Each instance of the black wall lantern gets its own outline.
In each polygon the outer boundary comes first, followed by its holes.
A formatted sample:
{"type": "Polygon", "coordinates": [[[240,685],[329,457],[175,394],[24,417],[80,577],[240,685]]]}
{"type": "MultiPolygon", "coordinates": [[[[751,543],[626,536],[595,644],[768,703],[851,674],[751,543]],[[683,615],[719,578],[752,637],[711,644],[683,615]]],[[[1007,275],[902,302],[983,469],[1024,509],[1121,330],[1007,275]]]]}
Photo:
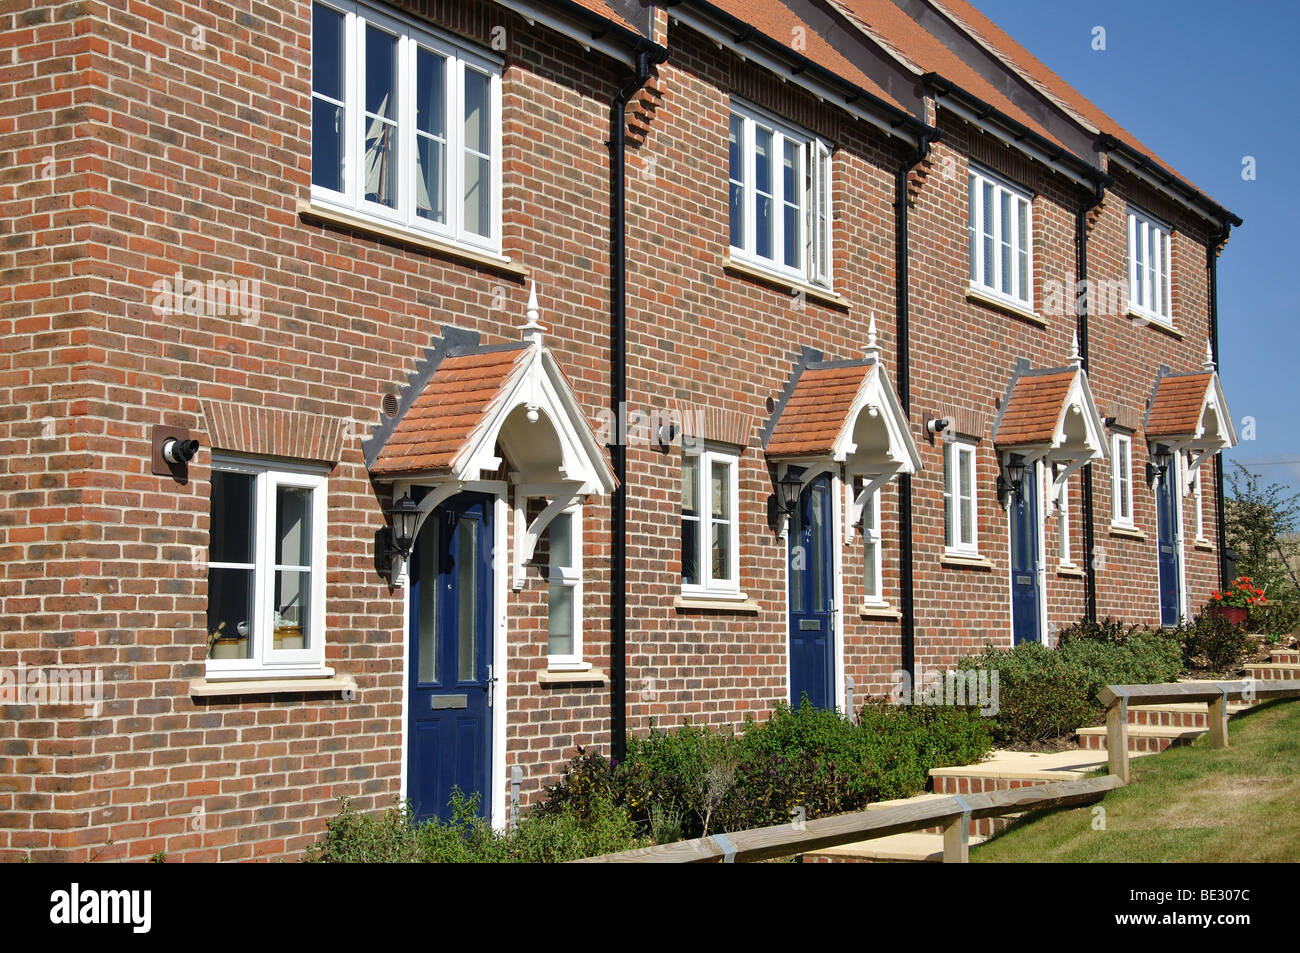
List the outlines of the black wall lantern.
{"type": "Polygon", "coordinates": [[[1148,485],[1154,486],[1157,480],[1164,480],[1173,461],[1173,454],[1167,445],[1157,444],[1152,451],[1151,459],[1146,465],[1148,485]]]}
{"type": "Polygon", "coordinates": [[[782,513],[787,515],[793,514],[797,507],[803,486],[803,482],[800,476],[795,474],[788,467],[785,473],[778,482],[779,501],[782,513]]]}
{"type": "Polygon", "coordinates": [[[1026,468],[1025,460],[1022,455],[1010,454],[1005,460],[1003,473],[999,474],[997,481],[997,496],[1000,504],[1005,508],[1012,494],[1018,499],[1022,498],[1023,484],[1026,468]]]}
{"type": "Polygon", "coordinates": [[[394,502],[390,512],[390,525],[387,530],[380,530],[376,535],[376,568],[382,575],[391,572],[394,552],[403,559],[409,558],[413,544],[416,526],[421,512],[420,506],[410,498],[409,493],[405,493],[402,497],[394,502]]]}

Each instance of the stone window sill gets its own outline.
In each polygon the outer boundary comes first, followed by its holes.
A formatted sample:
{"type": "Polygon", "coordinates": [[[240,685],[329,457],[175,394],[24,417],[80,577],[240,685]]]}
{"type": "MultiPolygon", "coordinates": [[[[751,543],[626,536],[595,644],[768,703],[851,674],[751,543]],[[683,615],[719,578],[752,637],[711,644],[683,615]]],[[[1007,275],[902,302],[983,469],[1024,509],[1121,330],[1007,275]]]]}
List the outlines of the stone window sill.
{"type": "Polygon", "coordinates": [[[356,681],[350,676],[322,676],[318,677],[284,678],[251,678],[216,680],[201,678],[192,679],[189,684],[189,695],[193,698],[246,696],[276,694],[344,694],[356,692],[356,681]]]}
{"type": "Polygon", "coordinates": [[[1109,534],[1112,536],[1144,540],[1148,537],[1142,530],[1132,527],[1112,524],[1109,529],[1109,534]]]}
{"type": "Polygon", "coordinates": [[[1083,578],[1084,574],[1082,567],[1072,564],[1062,564],[1057,567],[1056,572],[1058,576],[1073,578],[1083,578]]]}
{"type": "Polygon", "coordinates": [[[1201,551],[1214,551],[1214,544],[1208,540],[1194,540],[1194,548],[1201,551]]]}
{"type": "Polygon", "coordinates": [[[591,668],[584,670],[546,670],[538,672],[537,681],[539,685],[547,685],[606,684],[607,680],[605,673],[598,669],[591,668]]]}
{"type": "Polygon", "coordinates": [[[392,225],[387,225],[354,213],[350,213],[317,203],[299,200],[297,210],[300,217],[336,227],[350,230],[432,252],[461,262],[479,266],[498,273],[522,280],[530,276],[530,270],[506,257],[475,249],[442,239],[392,225]]]}
{"type": "Polygon", "coordinates": [[[1146,325],[1173,337],[1178,340],[1182,340],[1185,336],[1177,330],[1173,322],[1169,319],[1155,317],[1129,308],[1126,316],[1137,323],[1146,325]]]}
{"type": "Polygon", "coordinates": [[[673,605],[677,611],[686,611],[703,610],[754,614],[759,612],[760,607],[754,600],[747,598],[742,594],[739,598],[732,598],[712,597],[706,594],[699,595],[679,595],[674,598],[673,605]]]}
{"type": "Polygon", "coordinates": [[[864,603],[860,606],[859,614],[862,619],[901,620],[902,616],[901,611],[887,604],[880,604],[864,603]]]}
{"type": "Polygon", "coordinates": [[[984,556],[946,553],[939,558],[940,565],[951,568],[960,568],[990,570],[994,567],[992,562],[984,556]]]}
{"type": "Polygon", "coordinates": [[[791,294],[801,294],[811,300],[847,311],[849,306],[842,296],[832,290],[791,278],[750,263],[727,257],[723,262],[724,270],[740,276],[776,287],[791,294]]]}
{"type": "Polygon", "coordinates": [[[1032,310],[1000,298],[978,288],[970,287],[966,293],[966,300],[996,310],[1013,317],[1018,318],[1041,328],[1047,328],[1048,322],[1032,310]]]}

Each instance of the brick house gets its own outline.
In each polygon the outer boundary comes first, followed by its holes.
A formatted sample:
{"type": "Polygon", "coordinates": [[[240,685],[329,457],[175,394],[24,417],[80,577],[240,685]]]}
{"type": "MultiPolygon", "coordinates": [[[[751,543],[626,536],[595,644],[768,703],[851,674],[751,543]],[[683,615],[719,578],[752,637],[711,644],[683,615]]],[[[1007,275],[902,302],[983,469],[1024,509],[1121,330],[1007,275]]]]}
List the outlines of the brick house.
{"type": "Polygon", "coordinates": [[[1,65],[3,178],[0,524],[0,857],[246,859],[296,855],[347,795],[368,809],[408,796],[422,815],[438,814],[452,785],[477,792],[495,824],[538,795],[582,745],[617,754],[626,731],[691,720],[725,726],[792,699],[845,708],[991,644],[1043,640],[1082,615],[1169,624],[1196,611],[1222,579],[1222,450],[1236,439],[1218,374],[1215,261],[1238,218],[1196,189],[963,0],[689,0],[656,6],[636,0],[300,0],[275,6],[93,2],[18,6],[0,19],[14,61],[1,65]]]}

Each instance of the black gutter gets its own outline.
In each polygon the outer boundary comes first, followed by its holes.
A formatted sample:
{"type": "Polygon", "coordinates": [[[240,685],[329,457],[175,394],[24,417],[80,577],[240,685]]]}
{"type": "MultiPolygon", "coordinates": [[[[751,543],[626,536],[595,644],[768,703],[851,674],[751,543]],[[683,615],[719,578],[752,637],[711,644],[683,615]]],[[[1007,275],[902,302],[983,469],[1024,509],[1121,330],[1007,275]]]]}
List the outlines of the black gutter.
{"type": "MultiPolygon", "coordinates": [[[[1217,263],[1219,246],[1229,238],[1230,226],[1225,224],[1217,234],[1212,234],[1207,247],[1207,265],[1209,272],[1209,330],[1211,354],[1216,370],[1220,367],[1219,345],[1217,263]]],[[[1219,561],[1219,589],[1226,590],[1231,581],[1226,536],[1223,456],[1221,452],[1214,455],[1215,473],[1216,531],[1219,561]]],[[[1238,226],[1242,220],[1236,219],[1238,226]]]]}
{"type": "MultiPolygon", "coordinates": [[[[919,136],[916,150],[907,155],[897,170],[895,186],[896,278],[897,383],[902,410],[910,425],[910,324],[908,214],[908,176],[912,169],[927,157],[932,143],[941,136],[937,129],[928,126],[919,136]]],[[[899,514],[901,643],[901,667],[908,672],[915,687],[915,629],[912,498],[912,477],[908,474],[899,474],[899,514]]]]}
{"type": "MultiPolygon", "coordinates": [[[[1082,369],[1088,374],[1090,368],[1088,320],[1091,308],[1087,261],[1088,214],[1104,201],[1105,185],[1099,183],[1094,193],[1087,195],[1076,215],[1076,288],[1082,288],[1082,295],[1077,297],[1077,337],[1082,369]]],[[[1097,618],[1096,562],[1095,557],[1094,494],[1092,464],[1088,462],[1081,470],[1081,490],[1083,537],[1085,564],[1085,614],[1087,619],[1095,622],[1097,618]]]]}
{"type": "Polygon", "coordinates": [[[1224,230],[1225,240],[1227,228],[1240,225],[1244,224],[1241,218],[1184,181],[1172,172],[1157,163],[1150,157],[1130,147],[1111,134],[1103,133],[1098,139],[1099,149],[1117,154],[1120,158],[1142,172],[1148,173],[1160,180],[1165,189],[1177,193],[1204,215],[1206,219],[1224,230]]]}
{"type": "Polygon", "coordinates": [[[704,0],[670,0],[662,6],[670,8],[683,3],[701,10],[731,34],[736,44],[750,44],[789,63],[792,77],[806,73],[843,94],[843,106],[866,99],[875,111],[888,120],[893,130],[903,127],[917,140],[928,134],[933,137],[936,131],[925,122],[838,75],[804,56],[780,41],[766,35],[749,23],[704,0]]]}
{"type": "Polygon", "coordinates": [[[1028,141],[1051,161],[1060,162],[1070,167],[1081,177],[1093,183],[1110,183],[1110,177],[1099,168],[1073,152],[1038,133],[986,102],[968,93],[952,81],[934,71],[922,76],[921,81],[924,88],[931,92],[954,100],[960,103],[981,119],[992,119],[1009,132],[1008,141],[1017,143],[1028,141]]]}
{"type": "MultiPolygon", "coordinates": [[[[667,59],[667,49],[653,45],[637,50],[635,73],[613,98],[610,111],[611,237],[611,400],[614,421],[623,421],[627,396],[626,297],[626,105],[649,78],[651,66],[667,59]]],[[[626,562],[627,484],[626,448],[621,424],[616,431],[610,450],[617,484],[611,499],[611,532],[612,554],[610,604],[611,759],[617,763],[624,759],[626,752],[626,602],[627,568],[626,562]]]]}

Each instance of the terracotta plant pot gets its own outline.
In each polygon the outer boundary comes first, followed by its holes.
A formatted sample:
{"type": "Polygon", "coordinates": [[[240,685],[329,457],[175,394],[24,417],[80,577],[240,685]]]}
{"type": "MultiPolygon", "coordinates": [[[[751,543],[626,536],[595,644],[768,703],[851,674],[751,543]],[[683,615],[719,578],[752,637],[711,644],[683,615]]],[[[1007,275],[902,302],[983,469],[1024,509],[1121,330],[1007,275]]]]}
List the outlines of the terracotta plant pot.
{"type": "Polygon", "coordinates": [[[1209,614],[1221,617],[1234,624],[1239,625],[1245,625],[1248,618],[1248,609],[1244,607],[1218,606],[1211,606],[1208,610],[1209,614]]]}

